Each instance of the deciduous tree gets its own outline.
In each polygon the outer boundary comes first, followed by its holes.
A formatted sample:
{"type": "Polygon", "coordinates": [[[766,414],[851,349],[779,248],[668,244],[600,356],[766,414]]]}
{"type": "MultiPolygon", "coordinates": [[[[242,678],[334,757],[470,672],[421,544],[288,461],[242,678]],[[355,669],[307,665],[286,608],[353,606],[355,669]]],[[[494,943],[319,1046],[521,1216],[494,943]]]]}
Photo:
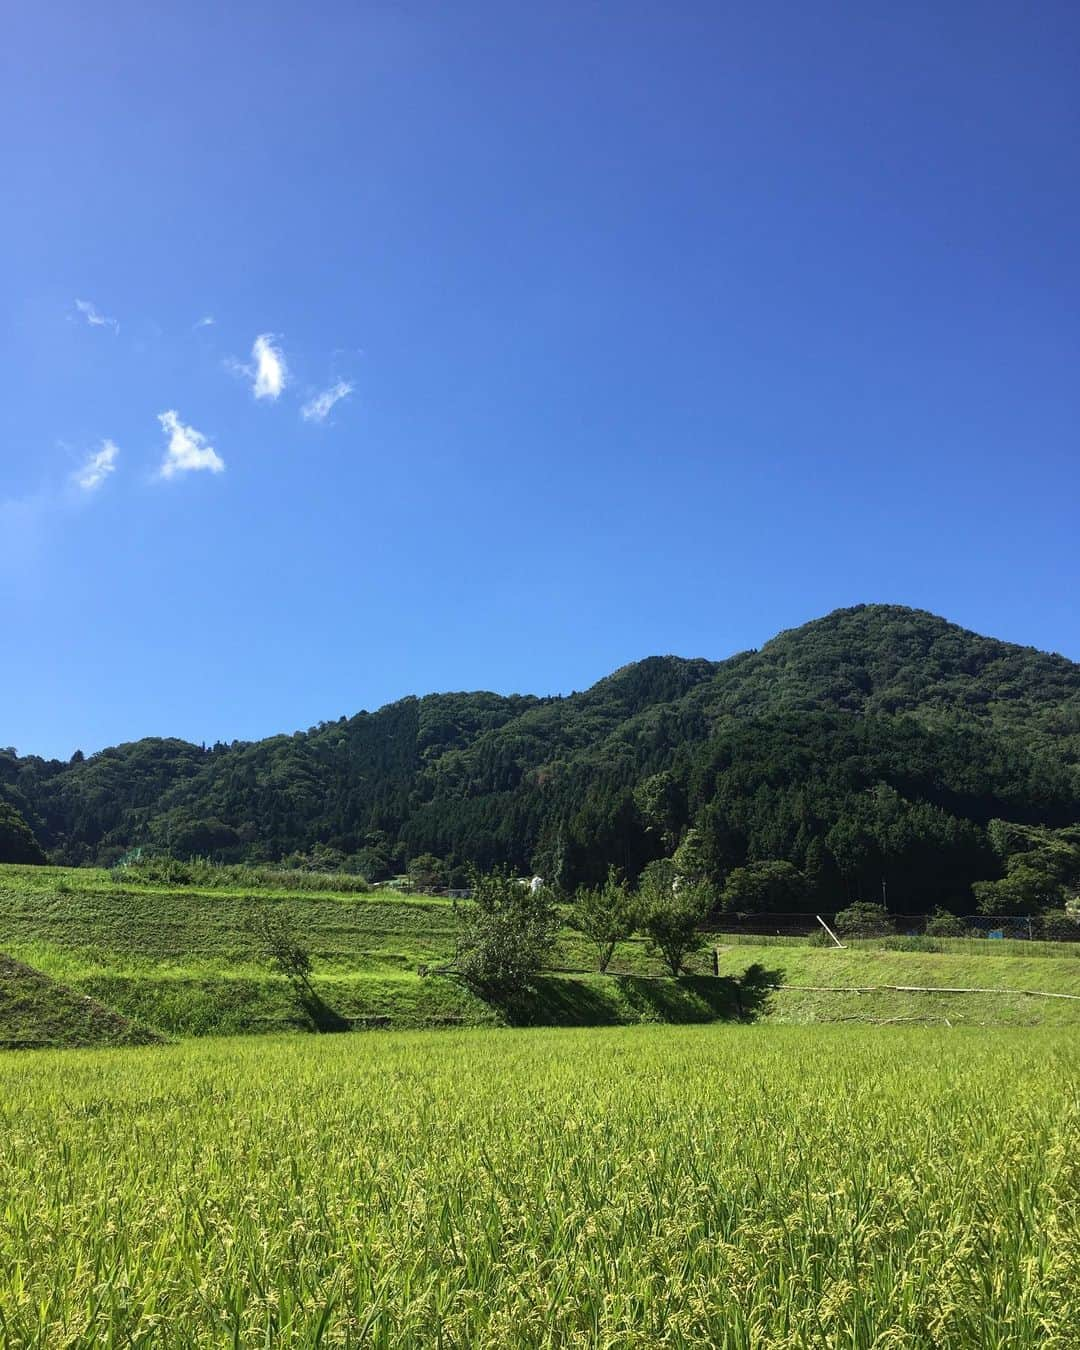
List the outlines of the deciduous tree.
{"type": "Polygon", "coordinates": [[[632,934],[637,926],[639,909],[638,902],[615,867],[610,867],[606,881],[601,887],[582,888],[575,896],[570,924],[583,934],[596,948],[598,959],[598,969],[602,972],[606,971],[618,942],[624,940],[632,934]]]}
{"type": "Polygon", "coordinates": [[[710,887],[704,882],[691,882],[679,877],[672,862],[667,860],[649,865],[643,874],[639,890],[639,901],[641,909],[641,927],[648,937],[650,948],[662,958],[673,976],[681,975],[687,957],[705,945],[705,937],[700,928],[712,908],[714,897],[710,887]]]}
{"type": "Polygon", "coordinates": [[[471,898],[454,903],[461,922],[454,967],[466,983],[486,996],[514,995],[527,988],[550,954],[560,922],[557,908],[547,890],[532,892],[504,867],[487,873],[471,873],[471,898]]]}

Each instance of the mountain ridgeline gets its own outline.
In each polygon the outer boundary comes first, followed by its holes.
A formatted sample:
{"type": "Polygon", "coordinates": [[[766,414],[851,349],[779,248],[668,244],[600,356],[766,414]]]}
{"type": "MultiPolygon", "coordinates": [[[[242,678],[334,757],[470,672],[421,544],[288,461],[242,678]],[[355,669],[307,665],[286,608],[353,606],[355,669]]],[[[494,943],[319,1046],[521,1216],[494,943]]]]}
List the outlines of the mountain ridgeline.
{"type": "Polygon", "coordinates": [[[723,662],[656,656],[623,668],[586,691],[561,698],[462,693],[407,698],[378,710],[261,741],[201,747],[177,740],[149,738],[62,763],[0,750],[0,843],[69,864],[111,862],[135,845],[224,861],[276,861],[298,853],[352,867],[375,881],[399,872],[420,855],[433,855],[450,869],[508,863],[569,885],[597,882],[613,863],[633,878],[646,863],[690,842],[702,869],[718,885],[736,868],[755,862],[788,861],[808,879],[815,904],[833,908],[851,899],[877,897],[886,879],[891,909],[922,913],[937,905],[970,912],[972,883],[1001,877],[1005,866],[991,820],[1060,831],[1080,821],[1080,665],[1056,656],[978,636],[930,614],[901,607],[870,605],[841,610],[723,662]]]}

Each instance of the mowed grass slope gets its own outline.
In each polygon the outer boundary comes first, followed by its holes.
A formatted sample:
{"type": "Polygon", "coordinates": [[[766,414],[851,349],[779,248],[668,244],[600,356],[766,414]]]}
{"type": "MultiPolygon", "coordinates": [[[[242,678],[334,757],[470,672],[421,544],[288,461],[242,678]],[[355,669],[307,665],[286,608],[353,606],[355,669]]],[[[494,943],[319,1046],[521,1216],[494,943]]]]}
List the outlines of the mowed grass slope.
{"type": "Polygon", "coordinates": [[[453,951],[453,908],[439,899],[299,893],[294,895],[278,890],[246,892],[129,885],[100,872],[71,870],[49,876],[50,869],[0,869],[0,949],[119,1011],[173,1035],[393,1025],[405,1027],[486,1023],[496,1020],[494,1013],[453,981],[419,978],[418,966],[447,960],[453,951]],[[316,975],[312,982],[321,1004],[313,1008],[300,1003],[288,982],[268,970],[254,926],[257,914],[268,911],[284,919],[312,951],[316,975]]]}
{"type": "Polygon", "coordinates": [[[68,988],[39,971],[25,965],[0,952],[0,1050],[69,1046],[124,1045],[147,1044],[160,1039],[157,1034],[135,1023],[92,998],[68,988]]]}
{"type": "Polygon", "coordinates": [[[740,945],[719,948],[720,973],[730,975],[745,971],[748,959],[768,969],[780,986],[769,996],[769,1020],[796,1023],[831,1021],[921,1021],[957,1025],[1080,1026],[1080,946],[1055,943],[1057,954],[995,956],[992,944],[984,943],[982,952],[974,955],[961,940],[952,951],[950,942],[939,942],[945,951],[903,951],[861,943],[844,949],[804,946],[740,945]],[[980,992],[935,994],[921,991],[926,987],[980,992]]]}
{"type": "MultiPolygon", "coordinates": [[[[418,975],[420,967],[440,967],[453,955],[457,919],[450,903],[430,897],[259,889],[204,889],[140,884],[100,870],[0,867],[0,950],[81,996],[87,996],[129,1019],[171,1036],[297,1030],[481,1025],[504,1022],[506,1013],[483,1002],[450,977],[418,975]],[[282,917],[312,951],[314,1000],[300,1000],[288,982],[268,970],[257,934],[257,917],[266,911],[282,917]]],[[[722,934],[709,939],[720,948],[720,980],[711,977],[711,953],[698,953],[682,981],[671,981],[640,938],[620,945],[608,976],[593,973],[594,954],[580,936],[565,929],[550,972],[541,980],[526,1016],[538,1024],[599,1025],[631,1022],[760,1019],[794,1022],[842,1020],[915,1020],[1030,1025],[1080,1024],[1080,1000],[1030,998],[1022,994],[933,996],[884,992],[869,994],[836,992],[834,988],[889,984],[970,986],[1080,994],[1080,944],[1008,944],[1009,955],[997,955],[996,944],[938,940],[934,950],[900,951],[891,945],[858,944],[844,951],[780,943],[728,945],[722,934]]],[[[19,1041],[24,1033],[6,1026],[0,1011],[0,1040],[19,1041]]],[[[44,1043],[67,1044],[61,1034],[44,1043]]]]}
{"type": "Polygon", "coordinates": [[[711,1026],[214,1040],[134,1051],[56,1052],[0,1059],[0,1340],[11,1345],[433,1346],[788,1347],[1076,1347],[1080,1317],[1080,1045],[1074,1033],[884,1028],[711,1026]]]}
{"type": "Polygon", "coordinates": [[[397,972],[422,962],[443,959],[452,952],[455,921],[452,906],[444,899],[377,892],[357,895],[261,888],[207,890],[139,884],[99,870],[0,867],[0,940],[10,933],[11,940],[80,953],[80,963],[94,959],[111,969],[131,969],[150,963],[159,968],[172,962],[185,970],[234,971],[261,965],[252,921],[259,911],[273,911],[302,933],[321,969],[343,965],[351,971],[397,972]]]}

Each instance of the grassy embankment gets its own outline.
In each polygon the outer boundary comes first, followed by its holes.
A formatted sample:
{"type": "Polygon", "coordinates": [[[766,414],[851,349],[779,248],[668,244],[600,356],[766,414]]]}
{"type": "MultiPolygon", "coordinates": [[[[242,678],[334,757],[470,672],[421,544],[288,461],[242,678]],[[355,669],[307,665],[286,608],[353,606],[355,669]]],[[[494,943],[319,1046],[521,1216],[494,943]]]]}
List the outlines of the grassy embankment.
{"type": "Polygon", "coordinates": [[[883,1347],[1075,1347],[1080,1280],[1079,1043],[1073,1031],[725,1027],[389,1033],[379,1037],[229,1039],[134,1050],[60,1051],[0,1058],[0,1340],[9,1345],[554,1346],[883,1347]]]}
{"type": "Polygon", "coordinates": [[[82,993],[172,1035],[183,1035],[369,1025],[422,1026],[466,1024],[495,1020],[494,1013],[451,980],[419,978],[418,965],[442,961],[453,951],[453,908],[440,899],[353,894],[177,888],[131,884],[98,870],[0,869],[0,949],[82,993]],[[283,916],[308,944],[315,960],[314,989],[320,1003],[305,1007],[284,979],[269,972],[261,957],[252,922],[261,908],[283,916]]]}
{"type": "MultiPolygon", "coordinates": [[[[171,887],[127,882],[106,871],[0,867],[0,950],[58,983],[66,1000],[89,997],[120,1015],[169,1035],[362,1027],[429,1027],[499,1023],[506,1018],[447,977],[418,975],[418,966],[443,964],[452,954],[456,919],[451,904],[436,898],[310,890],[171,887]],[[299,1001],[288,983],[265,969],[253,931],[253,918],[262,908],[279,912],[304,939],[314,955],[314,1000],[299,1001]]],[[[761,1018],[788,1022],[897,1019],[1030,1025],[1080,1024],[1080,1001],[1001,994],[947,995],[837,992],[891,984],[975,987],[1080,994],[1080,946],[1065,944],[1000,944],[939,940],[910,951],[911,940],[857,944],[846,951],[776,942],[729,943],[719,935],[721,980],[710,977],[708,955],[696,957],[690,977],[667,980],[640,940],[620,945],[609,977],[588,973],[593,954],[577,935],[564,932],[556,959],[561,971],[544,977],[529,1016],[538,1023],[580,1024],[761,1018]]],[[[0,1039],[20,1040],[24,1033],[4,1026],[0,1003],[0,1039]]],[[[53,1043],[64,1043],[62,1019],[53,1043]]]]}
{"type": "Polygon", "coordinates": [[[722,975],[744,970],[748,959],[783,974],[769,1000],[769,1020],[787,1023],[917,1021],[957,1025],[1080,1026],[1080,947],[1074,944],[1031,944],[1041,949],[1035,953],[1000,954],[985,940],[974,952],[965,940],[935,940],[936,950],[898,950],[866,940],[842,950],[805,946],[738,945],[720,949],[719,967],[722,975]],[[973,993],[926,993],[925,987],[981,991],[973,993]],[[1043,997],[1039,994],[1068,995],[1073,997],[1043,997]]]}
{"type": "Polygon", "coordinates": [[[162,1039],[160,1035],[141,1026],[87,995],[78,993],[45,974],[0,952],[0,1050],[37,1048],[148,1044],[162,1039]]]}

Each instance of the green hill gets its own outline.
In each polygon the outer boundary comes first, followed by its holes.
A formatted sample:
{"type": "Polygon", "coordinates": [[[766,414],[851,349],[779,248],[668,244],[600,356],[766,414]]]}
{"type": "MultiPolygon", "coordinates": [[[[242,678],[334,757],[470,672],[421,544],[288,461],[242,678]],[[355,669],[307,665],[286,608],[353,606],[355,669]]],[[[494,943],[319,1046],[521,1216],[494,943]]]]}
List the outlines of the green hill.
{"type": "Polygon", "coordinates": [[[144,740],[64,763],[0,752],[0,798],[31,824],[39,844],[61,862],[109,861],[134,845],[226,861],[279,859],[296,852],[355,868],[374,881],[400,871],[417,855],[435,854],[450,869],[505,861],[569,885],[596,881],[613,862],[632,874],[696,829],[705,866],[716,882],[749,860],[786,859],[808,874],[817,907],[834,910],[858,895],[877,894],[886,875],[891,903],[900,912],[926,912],[938,904],[970,912],[972,883],[1002,875],[987,825],[995,819],[1059,829],[1080,819],[1080,666],[1063,658],[979,636],[922,611],[877,605],[839,611],[723,662],[657,656],[626,667],[584,692],[560,698],[464,693],[413,698],[287,736],[203,748],[167,738],[144,740]]]}

